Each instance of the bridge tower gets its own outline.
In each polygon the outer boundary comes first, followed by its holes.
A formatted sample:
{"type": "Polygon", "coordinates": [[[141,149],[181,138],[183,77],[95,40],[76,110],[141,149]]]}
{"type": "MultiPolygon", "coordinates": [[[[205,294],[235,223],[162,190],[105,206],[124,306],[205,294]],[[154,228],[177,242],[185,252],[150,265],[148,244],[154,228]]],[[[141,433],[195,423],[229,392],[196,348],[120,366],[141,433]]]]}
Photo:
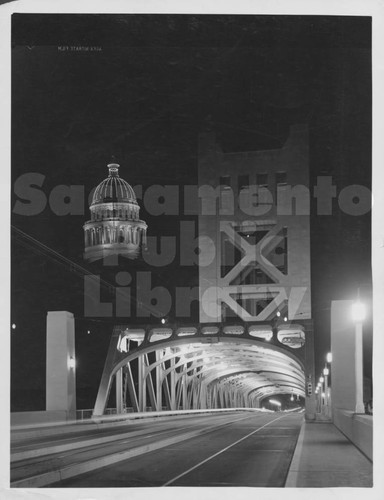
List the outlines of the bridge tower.
{"type": "Polygon", "coordinates": [[[315,417],[315,406],[312,385],[314,381],[313,337],[311,315],[310,250],[310,202],[308,156],[308,131],[305,125],[291,126],[289,137],[281,149],[244,152],[224,153],[216,141],[213,132],[201,135],[199,143],[199,196],[200,200],[199,223],[200,247],[199,285],[200,297],[200,322],[233,322],[236,318],[246,323],[254,323],[272,327],[279,342],[294,350],[300,351],[305,362],[306,380],[306,412],[309,420],[315,417]]]}

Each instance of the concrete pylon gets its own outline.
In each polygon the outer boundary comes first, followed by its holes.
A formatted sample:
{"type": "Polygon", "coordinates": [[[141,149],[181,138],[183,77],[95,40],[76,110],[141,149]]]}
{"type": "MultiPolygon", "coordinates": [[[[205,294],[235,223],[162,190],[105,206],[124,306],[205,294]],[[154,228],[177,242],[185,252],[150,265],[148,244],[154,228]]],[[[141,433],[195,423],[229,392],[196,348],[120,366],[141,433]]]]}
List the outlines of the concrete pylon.
{"type": "Polygon", "coordinates": [[[46,334],[46,411],[55,412],[68,420],[76,419],[76,375],[75,340],[74,317],[72,313],[65,311],[50,311],[47,313],[46,334]]]}
{"type": "Polygon", "coordinates": [[[332,408],[339,409],[354,411],[356,403],[355,376],[355,325],[351,318],[351,309],[353,302],[352,300],[338,300],[332,301],[331,310],[331,341],[332,363],[330,367],[332,380],[332,408]]]}

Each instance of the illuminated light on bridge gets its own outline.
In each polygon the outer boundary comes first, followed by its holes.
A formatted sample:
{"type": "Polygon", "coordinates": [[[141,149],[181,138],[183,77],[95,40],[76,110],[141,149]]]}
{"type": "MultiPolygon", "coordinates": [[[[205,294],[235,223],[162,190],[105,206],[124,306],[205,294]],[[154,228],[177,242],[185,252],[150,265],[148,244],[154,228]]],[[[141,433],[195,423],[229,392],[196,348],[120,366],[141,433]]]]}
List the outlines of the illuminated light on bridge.
{"type": "Polygon", "coordinates": [[[270,341],[273,337],[273,333],[272,328],[268,325],[253,325],[249,327],[248,326],[248,331],[249,335],[260,339],[264,339],[268,341],[270,341]]]}
{"type": "Polygon", "coordinates": [[[300,325],[291,324],[290,326],[282,325],[278,327],[277,338],[281,343],[290,347],[290,348],[297,349],[301,347],[305,344],[305,337],[304,328],[300,325]]]}
{"type": "Polygon", "coordinates": [[[71,369],[75,369],[76,365],[76,361],[74,357],[70,357],[68,361],[68,368],[71,369]]]}
{"type": "Polygon", "coordinates": [[[281,407],[281,402],[278,401],[273,399],[269,399],[269,403],[275,405],[279,407],[281,407]]]}
{"type": "Polygon", "coordinates": [[[361,302],[360,301],[356,301],[356,302],[352,304],[351,310],[351,314],[352,320],[356,322],[363,322],[366,316],[366,309],[365,305],[361,302]]]}

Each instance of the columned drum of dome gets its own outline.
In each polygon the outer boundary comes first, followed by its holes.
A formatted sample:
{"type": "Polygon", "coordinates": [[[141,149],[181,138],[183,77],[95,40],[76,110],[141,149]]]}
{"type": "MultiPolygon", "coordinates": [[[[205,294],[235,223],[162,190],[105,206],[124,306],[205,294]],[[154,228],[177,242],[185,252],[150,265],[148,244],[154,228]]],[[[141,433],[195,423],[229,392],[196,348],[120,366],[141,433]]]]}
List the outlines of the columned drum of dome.
{"type": "Polygon", "coordinates": [[[91,219],[84,224],[84,242],[85,248],[84,259],[92,262],[107,257],[119,255],[133,260],[138,257],[142,248],[146,247],[146,237],[147,225],[144,221],[139,219],[139,208],[133,188],[119,176],[119,165],[115,163],[108,164],[109,174],[95,189],[90,207],[91,219]]]}

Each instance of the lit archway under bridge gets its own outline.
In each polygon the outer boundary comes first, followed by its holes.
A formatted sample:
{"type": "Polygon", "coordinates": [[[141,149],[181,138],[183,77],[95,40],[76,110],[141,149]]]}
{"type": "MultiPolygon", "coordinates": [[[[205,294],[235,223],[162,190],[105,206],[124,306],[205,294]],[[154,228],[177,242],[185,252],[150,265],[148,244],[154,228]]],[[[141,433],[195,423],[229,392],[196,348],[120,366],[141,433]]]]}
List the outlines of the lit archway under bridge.
{"type": "Polygon", "coordinates": [[[280,394],[295,394],[299,397],[305,397],[304,345],[305,341],[304,326],[297,324],[284,324],[275,329],[270,325],[243,325],[199,324],[197,325],[136,326],[118,325],[113,331],[94,409],[94,416],[104,414],[113,384],[115,385],[117,413],[124,413],[129,405],[136,412],[147,411],[205,409],[242,407],[247,408],[258,407],[265,397],[280,394]]]}

